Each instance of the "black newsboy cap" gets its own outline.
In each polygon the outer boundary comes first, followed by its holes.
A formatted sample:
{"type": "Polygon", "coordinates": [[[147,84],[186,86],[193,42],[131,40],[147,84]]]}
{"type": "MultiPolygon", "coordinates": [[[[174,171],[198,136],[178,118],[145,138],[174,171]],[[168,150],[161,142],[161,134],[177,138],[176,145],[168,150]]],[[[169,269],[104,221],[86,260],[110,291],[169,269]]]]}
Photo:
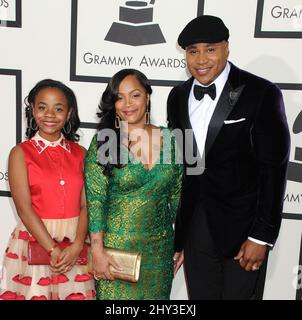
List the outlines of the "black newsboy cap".
{"type": "Polygon", "coordinates": [[[227,41],[229,37],[229,31],[221,19],[215,16],[207,15],[201,15],[194,19],[189,22],[185,27],[180,34],[178,38],[178,44],[184,49],[189,45],[196,43],[216,43],[225,40],[227,41]]]}

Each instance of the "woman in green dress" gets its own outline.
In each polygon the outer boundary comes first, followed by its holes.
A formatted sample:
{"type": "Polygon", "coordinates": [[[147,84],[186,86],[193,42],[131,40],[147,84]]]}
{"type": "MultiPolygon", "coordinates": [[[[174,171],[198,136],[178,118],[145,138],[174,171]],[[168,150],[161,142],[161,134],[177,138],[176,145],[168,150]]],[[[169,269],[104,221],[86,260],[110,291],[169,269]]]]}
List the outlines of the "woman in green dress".
{"type": "Polygon", "coordinates": [[[145,75],[136,69],[123,69],[112,77],[102,96],[99,113],[100,121],[98,132],[93,138],[85,159],[85,186],[86,190],[89,230],[91,241],[91,248],[94,274],[96,279],[97,299],[116,300],[169,299],[172,284],[173,274],[174,234],[173,227],[179,200],[182,176],[182,166],[176,158],[175,139],[168,128],[158,127],[151,125],[149,120],[151,87],[145,75]],[[119,249],[130,252],[140,252],[142,257],[140,275],[138,282],[134,283],[116,279],[109,271],[109,266],[120,268],[114,259],[105,253],[104,247],[119,249]],[[104,140],[104,134],[109,137],[104,140]]]}

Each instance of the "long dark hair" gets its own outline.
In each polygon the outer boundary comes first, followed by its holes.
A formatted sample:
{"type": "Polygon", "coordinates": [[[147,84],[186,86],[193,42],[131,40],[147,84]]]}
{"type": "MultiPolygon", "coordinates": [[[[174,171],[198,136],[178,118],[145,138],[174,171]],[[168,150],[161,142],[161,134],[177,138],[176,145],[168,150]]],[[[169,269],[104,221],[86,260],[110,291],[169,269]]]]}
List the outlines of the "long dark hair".
{"type": "MultiPolygon", "coordinates": [[[[100,131],[104,129],[109,129],[114,130],[117,138],[117,151],[116,157],[114,157],[117,161],[111,164],[108,156],[108,162],[105,164],[101,164],[104,168],[103,173],[108,176],[112,175],[112,171],[115,167],[120,168],[122,167],[120,159],[120,129],[115,127],[115,121],[116,115],[115,104],[118,98],[118,91],[120,83],[124,80],[124,78],[130,75],[134,76],[139,82],[145,90],[147,94],[152,95],[152,89],[148,79],[143,73],[135,69],[122,69],[114,75],[110,80],[105,90],[102,95],[101,100],[98,107],[99,107],[100,112],[96,113],[100,119],[97,129],[100,131]]],[[[103,144],[108,142],[108,140],[104,141],[98,141],[98,148],[100,148],[103,144]]],[[[151,103],[149,98],[148,103],[146,111],[150,112],[151,103]]]]}
{"type": "Polygon", "coordinates": [[[37,95],[42,89],[49,88],[55,88],[61,91],[65,96],[67,100],[68,104],[68,110],[71,110],[69,121],[71,125],[66,125],[71,127],[61,131],[65,138],[72,141],[79,141],[79,135],[76,133],[80,125],[80,120],[78,114],[78,110],[77,101],[74,93],[71,89],[61,82],[56,80],[48,79],[44,79],[39,82],[33,87],[24,101],[26,106],[25,113],[27,120],[26,137],[29,139],[34,136],[39,129],[36,124],[35,120],[33,116],[33,107],[37,95]]]}

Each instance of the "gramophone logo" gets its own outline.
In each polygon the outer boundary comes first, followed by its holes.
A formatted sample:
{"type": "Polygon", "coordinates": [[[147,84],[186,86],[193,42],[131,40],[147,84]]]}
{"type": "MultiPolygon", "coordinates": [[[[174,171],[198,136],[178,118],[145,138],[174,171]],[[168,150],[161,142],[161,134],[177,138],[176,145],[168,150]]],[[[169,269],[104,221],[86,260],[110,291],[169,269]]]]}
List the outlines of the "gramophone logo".
{"type": "Polygon", "coordinates": [[[119,22],[113,22],[110,29],[104,40],[119,43],[134,46],[138,46],[154,44],[165,43],[166,41],[158,24],[153,23],[153,12],[155,0],[151,0],[149,3],[146,1],[126,1],[125,4],[119,7],[119,22]]]}

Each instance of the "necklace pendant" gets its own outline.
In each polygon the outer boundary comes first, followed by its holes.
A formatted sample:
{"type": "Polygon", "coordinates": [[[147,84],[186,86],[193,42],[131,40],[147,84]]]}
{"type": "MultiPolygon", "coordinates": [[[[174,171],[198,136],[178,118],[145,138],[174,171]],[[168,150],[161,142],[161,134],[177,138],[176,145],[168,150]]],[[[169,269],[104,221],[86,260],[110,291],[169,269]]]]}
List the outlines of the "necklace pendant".
{"type": "Polygon", "coordinates": [[[61,186],[64,186],[65,184],[65,180],[61,179],[60,182],[59,182],[61,186]]]}

